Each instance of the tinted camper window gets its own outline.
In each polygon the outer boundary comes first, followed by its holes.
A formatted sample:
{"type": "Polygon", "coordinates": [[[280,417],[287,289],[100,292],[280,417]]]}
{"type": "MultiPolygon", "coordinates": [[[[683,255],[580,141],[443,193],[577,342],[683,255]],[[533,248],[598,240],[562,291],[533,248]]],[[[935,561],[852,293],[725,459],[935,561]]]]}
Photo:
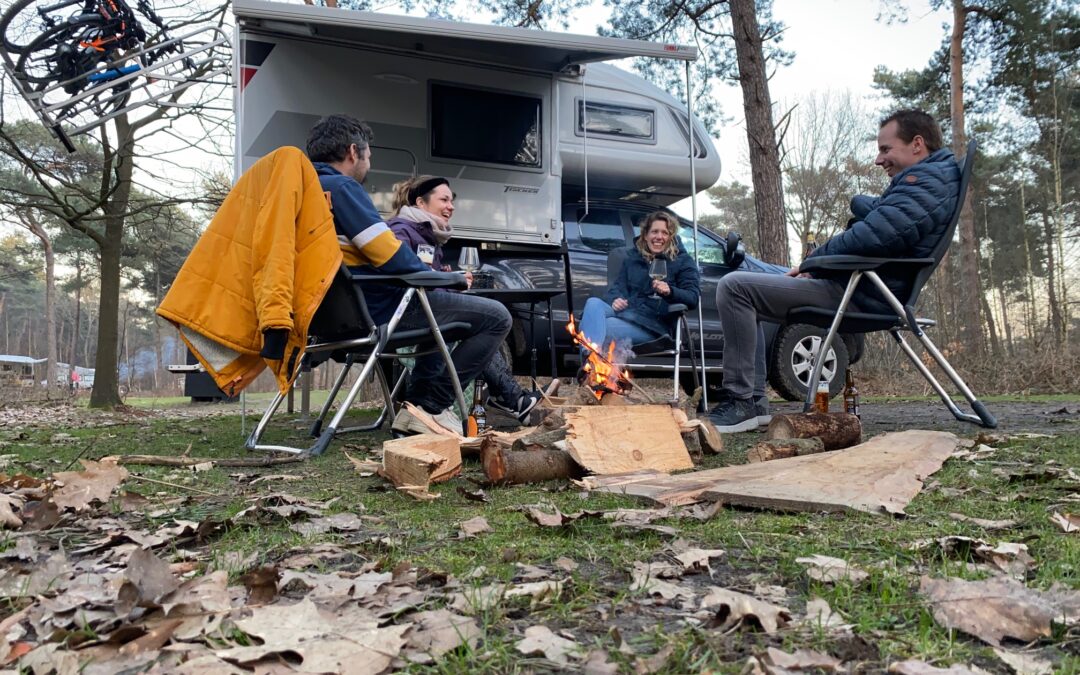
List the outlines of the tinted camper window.
{"type": "Polygon", "coordinates": [[[519,95],[457,87],[433,83],[431,89],[431,149],[433,156],[481,162],[528,167],[542,167],[541,99],[519,95]]]}
{"type": "Polygon", "coordinates": [[[614,104],[577,100],[577,134],[581,135],[586,127],[589,134],[600,134],[642,140],[655,140],[654,110],[614,104]]]}

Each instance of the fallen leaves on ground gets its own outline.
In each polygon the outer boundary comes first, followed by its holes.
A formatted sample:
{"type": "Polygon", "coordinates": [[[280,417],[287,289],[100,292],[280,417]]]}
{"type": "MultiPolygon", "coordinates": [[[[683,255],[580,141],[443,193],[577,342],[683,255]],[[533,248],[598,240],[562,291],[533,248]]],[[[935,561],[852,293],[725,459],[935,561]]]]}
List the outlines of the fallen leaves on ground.
{"type": "Polygon", "coordinates": [[[1000,646],[1003,639],[1007,637],[1026,642],[1048,637],[1052,634],[1051,622],[1060,621],[1069,624],[1080,620],[1080,592],[1057,587],[1044,591],[1029,588],[1017,581],[1006,577],[996,577],[975,582],[956,578],[936,579],[925,576],[920,579],[920,593],[929,601],[935,620],[942,625],[968,633],[994,646],[1000,646]]]}
{"type": "Polygon", "coordinates": [[[724,632],[738,626],[758,628],[769,634],[775,633],[778,629],[790,623],[792,617],[789,610],[732,590],[715,587],[701,600],[700,608],[715,612],[713,625],[724,632]]]}
{"type": "Polygon", "coordinates": [[[517,643],[515,647],[517,651],[526,656],[540,655],[555,664],[566,668],[570,663],[571,659],[577,659],[581,657],[581,648],[578,643],[555,634],[550,629],[543,625],[536,625],[525,629],[524,638],[517,643]]]}
{"type": "Polygon", "coordinates": [[[485,517],[478,516],[460,523],[459,537],[466,538],[475,537],[480,534],[493,531],[485,517]]]}
{"type": "Polygon", "coordinates": [[[826,583],[834,583],[840,581],[849,581],[854,584],[860,583],[870,577],[868,573],[842,559],[816,554],[812,556],[796,558],[797,563],[808,565],[807,575],[816,580],[826,583]]]}
{"type": "Polygon", "coordinates": [[[1028,552],[1028,547],[1024,544],[1008,542],[1000,542],[994,546],[983,540],[964,536],[952,535],[930,540],[921,540],[913,543],[910,548],[914,550],[937,550],[944,556],[987,565],[992,569],[1020,579],[1024,578],[1035,562],[1028,552]]]}
{"type": "Polygon", "coordinates": [[[1080,531],[1080,515],[1055,512],[1050,515],[1051,522],[1058,526],[1064,533],[1074,533],[1080,531]]]}
{"type": "Polygon", "coordinates": [[[970,523],[989,531],[1012,529],[1018,525],[1017,521],[1011,519],[999,520],[991,520],[972,517],[957,513],[950,513],[949,517],[960,522],[970,523]]]}
{"type": "Polygon", "coordinates": [[[899,675],[982,675],[989,672],[975,666],[953,665],[946,668],[939,668],[918,660],[911,659],[891,664],[887,672],[899,675]]]}
{"type": "Polygon", "coordinates": [[[82,512],[95,502],[103,503],[109,500],[113,490],[129,475],[127,469],[114,463],[80,460],[85,470],[76,472],[72,471],[58,472],[54,474],[54,479],[61,487],[51,494],[52,501],[60,510],[69,509],[82,512]]]}

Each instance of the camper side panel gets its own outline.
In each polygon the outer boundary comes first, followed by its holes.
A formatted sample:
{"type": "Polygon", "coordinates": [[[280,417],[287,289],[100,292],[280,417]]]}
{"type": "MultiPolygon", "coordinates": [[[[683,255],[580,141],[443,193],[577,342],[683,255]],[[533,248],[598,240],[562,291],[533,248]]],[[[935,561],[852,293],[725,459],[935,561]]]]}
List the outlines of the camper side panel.
{"type": "Polygon", "coordinates": [[[393,183],[416,174],[431,174],[449,177],[457,196],[454,224],[459,236],[478,240],[557,245],[563,236],[557,222],[561,196],[552,119],[554,79],[546,76],[455,63],[429,56],[382,53],[357,47],[322,43],[313,39],[262,35],[240,30],[240,41],[237,149],[237,167],[243,171],[268,152],[282,145],[304,146],[308,130],[322,115],[347,113],[368,122],[375,132],[372,169],[365,184],[383,215],[389,217],[393,183]]]}

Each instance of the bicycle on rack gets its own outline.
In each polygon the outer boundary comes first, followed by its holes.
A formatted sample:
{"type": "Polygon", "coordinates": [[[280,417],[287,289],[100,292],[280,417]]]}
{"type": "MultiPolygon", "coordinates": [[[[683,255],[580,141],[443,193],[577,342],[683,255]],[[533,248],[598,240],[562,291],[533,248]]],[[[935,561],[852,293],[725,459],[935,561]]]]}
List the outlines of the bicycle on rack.
{"type": "MultiPolygon", "coordinates": [[[[123,0],[66,0],[55,4],[41,5],[35,0],[17,0],[0,18],[0,43],[14,58],[14,75],[23,81],[30,92],[43,92],[54,83],[62,83],[63,92],[74,95],[86,88],[116,79],[150,65],[170,53],[183,53],[182,43],[168,39],[166,25],[146,0],[138,0],[137,11],[160,30],[154,39],[162,47],[147,49],[147,33],[132,8],[123,0]],[[132,59],[127,55],[133,50],[139,50],[138,58],[132,59]]],[[[114,109],[125,104],[127,98],[113,94],[103,97],[105,108],[114,109]]],[[[95,108],[95,101],[89,101],[90,108],[95,108]]]]}

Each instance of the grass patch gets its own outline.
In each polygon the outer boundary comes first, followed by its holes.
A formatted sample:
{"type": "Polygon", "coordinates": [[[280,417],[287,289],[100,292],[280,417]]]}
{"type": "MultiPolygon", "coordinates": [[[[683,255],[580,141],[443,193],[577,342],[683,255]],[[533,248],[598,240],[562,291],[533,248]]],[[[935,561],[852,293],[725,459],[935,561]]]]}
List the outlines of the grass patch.
{"type": "MultiPolygon", "coordinates": [[[[443,495],[435,502],[419,503],[393,490],[379,477],[360,478],[341,450],[360,457],[387,437],[385,433],[350,435],[335,443],[326,455],[304,463],[261,470],[217,468],[201,472],[163,467],[130,466],[131,473],[152,481],[132,479],[126,488],[159,503],[188,497],[181,510],[166,517],[141,516],[149,526],[178,518],[227,520],[259,495],[280,491],[319,501],[337,499],[329,511],[371,516],[369,529],[356,533],[302,536],[280,521],[232,526],[212,540],[213,565],[237,574],[252,563],[279,562],[295,549],[326,541],[342,544],[360,560],[377,561],[387,570],[404,561],[479,584],[513,580],[520,564],[550,566],[563,556],[579,563],[559,601],[530,609],[527,601],[510,603],[480,617],[484,638],[479,649],[457,651],[433,666],[413,666],[412,672],[523,672],[538,667],[512,648],[525,627],[540,623],[573,633],[580,643],[602,647],[629,672],[634,658],[616,653],[621,639],[645,656],[670,646],[672,651],[661,672],[739,672],[746,657],[769,646],[817,648],[876,669],[896,660],[919,658],[939,665],[971,662],[1001,673],[1005,668],[985,644],[938,626],[916,589],[921,575],[976,578],[983,573],[928,549],[912,549],[914,543],[951,534],[1027,544],[1037,564],[1027,584],[1045,590],[1056,584],[1080,589],[1080,536],[1063,534],[1047,519],[1048,509],[1080,510],[1073,498],[1080,487],[1066,474],[1042,475],[1042,467],[1080,467],[1080,434],[1007,442],[990,459],[973,462],[950,460],[900,519],[866,514],[794,514],[726,509],[707,522],[675,518],[661,523],[678,528],[680,538],[704,548],[722,548],[728,553],[714,562],[715,578],[687,577],[689,583],[718,585],[753,594],[755,587],[778,586],[787,590],[786,606],[799,615],[808,600],[820,596],[852,626],[855,638],[840,640],[829,634],[783,631],[776,636],[741,632],[725,634],[686,623],[687,611],[639,602],[629,588],[633,562],[660,560],[668,539],[654,532],[615,528],[600,519],[583,519],[563,529],[540,528],[527,521],[520,510],[529,506],[556,506],[564,512],[642,507],[629,497],[585,493],[565,483],[485,489],[491,502],[478,504],[458,492],[483,475],[475,462],[467,463],[464,475],[434,489],[443,495]],[[816,554],[844,558],[871,573],[866,583],[824,584],[810,579],[796,558],[816,554]],[[1017,521],[1015,528],[993,534],[949,514],[1017,521]],[[472,539],[458,538],[458,523],[483,514],[493,531],[472,539]],[[250,483],[252,475],[292,474],[300,480],[250,483]]],[[[70,467],[77,459],[136,453],[220,458],[243,456],[240,416],[229,414],[181,419],[134,418],[131,423],[110,427],[0,431],[0,453],[18,456],[10,470],[44,476],[70,467]]],[[[1076,629],[1059,628],[1047,643],[1056,653],[1058,672],[1080,672],[1080,640],[1076,629]]],[[[746,446],[760,437],[745,434],[726,437],[727,452],[706,459],[705,467],[741,462],[746,446]]],[[[304,426],[279,415],[266,440],[305,444],[304,426]]],[[[0,534],[0,550],[14,545],[13,537],[0,534]]]]}

